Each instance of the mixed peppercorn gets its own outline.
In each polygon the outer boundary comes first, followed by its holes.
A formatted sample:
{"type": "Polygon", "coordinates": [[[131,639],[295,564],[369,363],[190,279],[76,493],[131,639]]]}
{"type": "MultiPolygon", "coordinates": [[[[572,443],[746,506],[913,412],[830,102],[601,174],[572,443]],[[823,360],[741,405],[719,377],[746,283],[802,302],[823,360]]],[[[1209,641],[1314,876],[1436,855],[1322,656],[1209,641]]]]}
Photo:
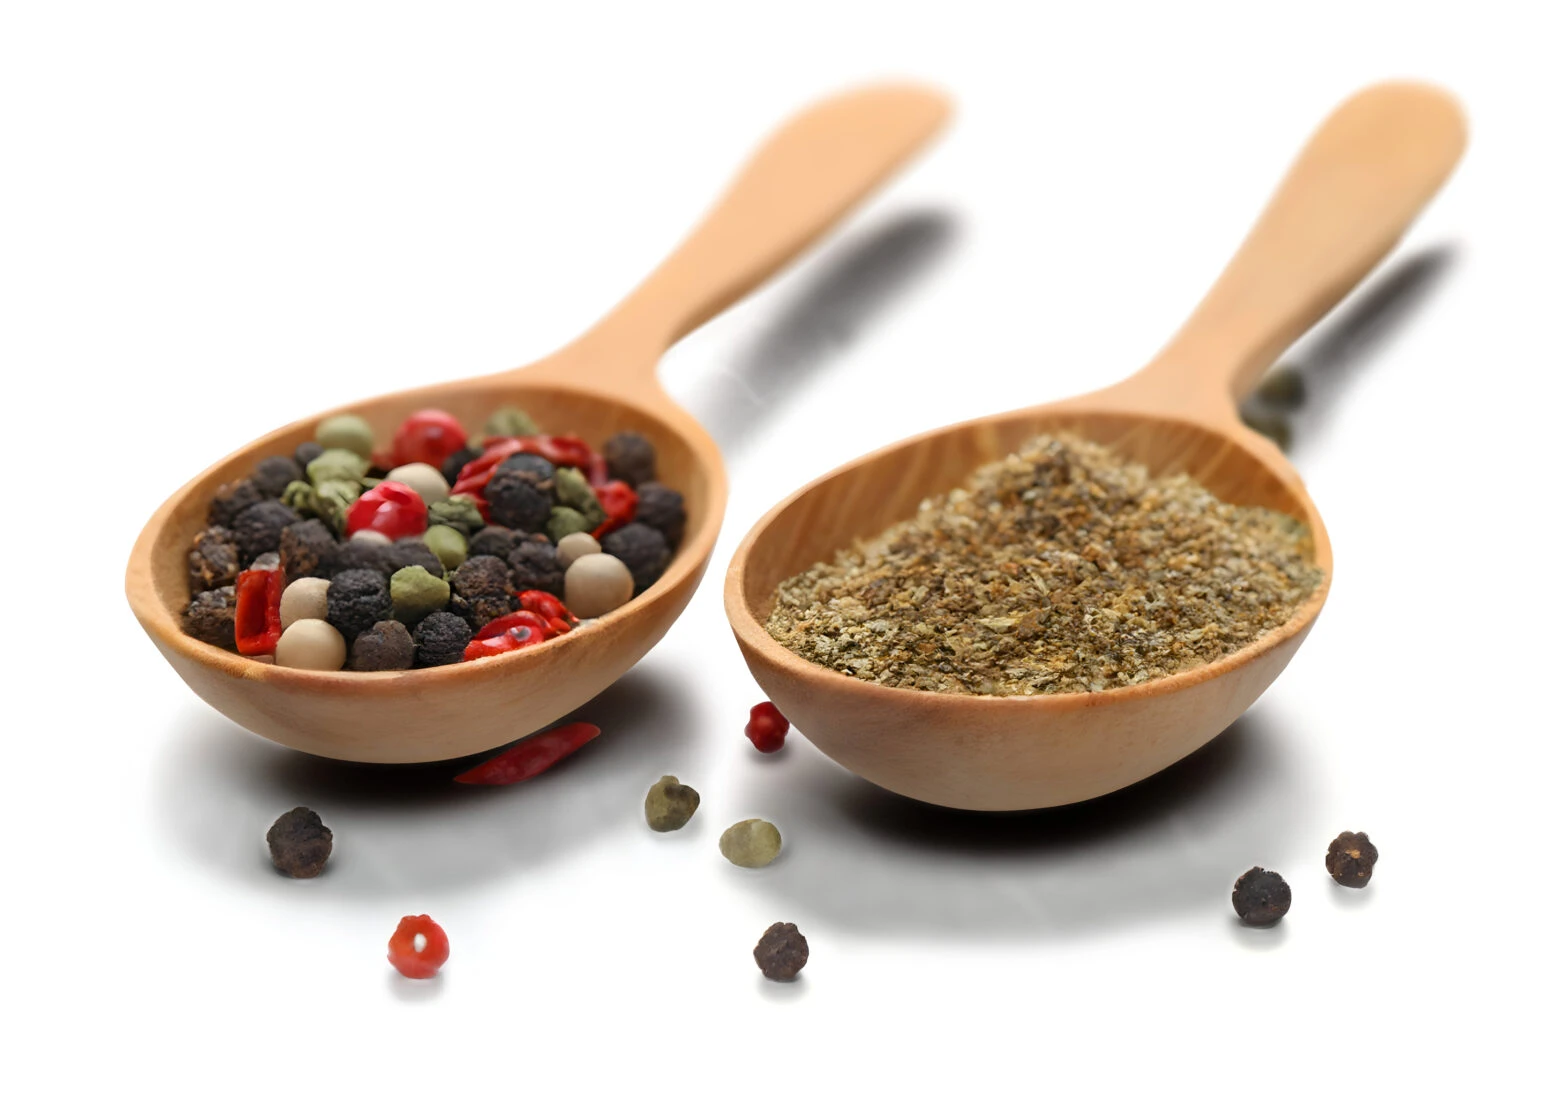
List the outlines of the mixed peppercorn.
{"type": "Polygon", "coordinates": [[[619,607],[660,580],[684,532],[683,496],[656,481],[656,454],[650,441],[635,432],[618,432],[596,453],[580,437],[545,435],[522,410],[503,407],[489,417],[483,438],[472,441],[455,417],[436,409],[410,415],[384,447],[364,418],[349,414],[329,417],[294,454],[265,457],[247,478],[219,487],[187,557],[190,601],[183,614],[184,631],[200,641],[289,667],[321,670],[390,671],[457,663],[536,646],[619,607]]]}

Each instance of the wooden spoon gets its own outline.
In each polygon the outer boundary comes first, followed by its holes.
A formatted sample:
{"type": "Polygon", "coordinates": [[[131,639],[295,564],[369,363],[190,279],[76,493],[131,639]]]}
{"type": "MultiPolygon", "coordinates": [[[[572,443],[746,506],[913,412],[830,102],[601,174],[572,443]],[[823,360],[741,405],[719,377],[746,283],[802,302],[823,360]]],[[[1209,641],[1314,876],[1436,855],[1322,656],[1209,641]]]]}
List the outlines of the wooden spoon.
{"type": "Polygon", "coordinates": [[[1283,669],[1310,629],[1326,598],[1332,561],[1327,532],[1295,471],[1274,445],[1242,424],[1235,409],[1262,371],[1378,263],[1449,174],[1465,146],[1465,123],[1455,100],[1439,90],[1415,84],[1385,84],[1365,89],[1337,109],[1309,142],[1241,249],[1184,327],[1146,368],[1113,387],[1071,400],[961,423],[898,442],[828,473],[781,502],[748,533],[731,562],[725,586],[726,608],[749,669],[770,698],[812,742],[840,764],[876,784],[923,801],[980,811],[1033,808],[1082,801],[1132,784],[1195,751],[1239,717],[1283,669]],[[1324,582],[1289,623],[1222,660],[1170,677],[1105,692],[1006,697],[939,694],[862,682],[800,658],[774,641],[764,628],[778,583],[854,542],[913,514],[920,501],[963,484],[972,470],[1015,451],[1030,435],[1066,430],[1108,446],[1160,474],[1186,471],[1223,500],[1285,512],[1308,524],[1324,582]]]}
{"type": "Polygon", "coordinates": [[[948,117],[949,103],[933,90],[904,85],[872,87],[823,101],[790,121],[762,147],[700,226],[632,295],[575,343],[524,369],[379,397],[290,424],[236,451],[181,487],[149,520],[132,550],[125,581],[129,601],[140,623],[177,673],[212,706],[251,731],[309,753],[346,760],[401,763],[457,758],[510,742],[561,717],[614,682],[661,638],[689,601],[703,574],[723,517],[727,485],[719,451],[708,434],[666,395],[655,378],[656,363],[669,346],[758,285],[853,208],[934,134],[948,117]],[[393,673],[318,672],[275,667],[196,641],[181,630],[179,616],[189,597],[184,557],[218,485],[244,477],[265,456],[291,453],[331,412],[357,411],[386,439],[405,415],[424,407],[441,407],[473,426],[507,402],[517,404],[554,432],[581,432],[595,447],[616,430],[640,430],[656,444],[660,480],[684,493],[688,530],[665,575],[647,591],[594,624],[534,648],[458,665],[393,673]]]}

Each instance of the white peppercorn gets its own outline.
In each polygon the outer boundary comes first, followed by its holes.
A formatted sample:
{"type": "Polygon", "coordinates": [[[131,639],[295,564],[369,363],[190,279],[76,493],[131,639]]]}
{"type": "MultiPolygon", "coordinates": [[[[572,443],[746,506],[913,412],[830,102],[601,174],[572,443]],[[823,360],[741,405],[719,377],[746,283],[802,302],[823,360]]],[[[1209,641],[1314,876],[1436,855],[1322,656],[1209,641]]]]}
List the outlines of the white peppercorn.
{"type": "Polygon", "coordinates": [[[290,582],[282,593],[279,611],[282,630],[303,619],[327,619],[327,596],[329,581],[323,578],[303,577],[290,582]]]}
{"type": "Polygon", "coordinates": [[[450,488],[439,470],[426,463],[410,463],[392,468],[383,480],[395,482],[406,485],[418,494],[427,506],[447,500],[450,494],[450,488]]]}
{"type": "Polygon", "coordinates": [[[576,532],[563,537],[556,545],[556,555],[561,568],[567,568],[577,559],[585,555],[601,553],[601,545],[589,532],[576,532]]]}
{"type": "Polygon", "coordinates": [[[634,581],[627,566],[616,557],[599,552],[578,557],[565,572],[564,591],[564,603],[573,614],[580,618],[594,618],[613,610],[629,601],[634,591],[634,581]]]}
{"type": "Polygon", "coordinates": [[[327,671],[336,671],[343,668],[347,653],[345,640],[338,630],[322,619],[305,618],[297,621],[283,631],[275,649],[274,658],[277,665],[293,668],[327,671]]]}

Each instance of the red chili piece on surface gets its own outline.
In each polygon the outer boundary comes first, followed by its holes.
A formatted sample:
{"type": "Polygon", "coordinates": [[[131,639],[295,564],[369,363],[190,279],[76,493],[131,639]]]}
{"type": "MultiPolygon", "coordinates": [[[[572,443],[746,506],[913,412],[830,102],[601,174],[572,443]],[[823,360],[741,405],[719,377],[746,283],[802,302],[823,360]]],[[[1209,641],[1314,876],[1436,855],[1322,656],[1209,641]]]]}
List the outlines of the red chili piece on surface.
{"type": "Polygon", "coordinates": [[[240,654],[250,656],[272,654],[282,632],[279,607],[284,585],[283,575],[279,569],[246,570],[237,577],[234,624],[236,645],[240,654]]]}
{"type": "Polygon", "coordinates": [[[346,524],[347,534],[352,535],[362,530],[378,531],[393,540],[425,533],[428,521],[428,510],[423,500],[415,490],[399,482],[384,481],[362,494],[348,509],[346,524]]]}
{"type": "Polygon", "coordinates": [[[633,521],[637,512],[638,494],[626,483],[619,480],[612,480],[594,489],[594,493],[607,518],[604,522],[591,532],[594,538],[598,538],[633,521]]]}
{"type": "Polygon", "coordinates": [[[745,728],[745,733],[756,749],[762,753],[775,753],[783,748],[790,724],[772,702],[765,701],[751,708],[749,722],[745,728]]]}
{"type": "Polygon", "coordinates": [[[444,930],[428,915],[402,917],[388,945],[388,960],[405,978],[426,979],[433,977],[446,962],[450,954],[449,940],[444,930]],[[418,937],[423,937],[423,946],[417,946],[418,937]]]}
{"type": "Polygon", "coordinates": [[[599,735],[600,729],[594,724],[577,722],[529,737],[497,756],[454,778],[456,782],[473,785],[507,785],[519,782],[540,774],[599,735]]]}
{"type": "Polygon", "coordinates": [[[394,464],[427,463],[439,470],[442,464],[466,445],[466,433],[458,420],[450,414],[438,409],[425,409],[410,415],[402,424],[395,435],[393,443],[394,464]]]}

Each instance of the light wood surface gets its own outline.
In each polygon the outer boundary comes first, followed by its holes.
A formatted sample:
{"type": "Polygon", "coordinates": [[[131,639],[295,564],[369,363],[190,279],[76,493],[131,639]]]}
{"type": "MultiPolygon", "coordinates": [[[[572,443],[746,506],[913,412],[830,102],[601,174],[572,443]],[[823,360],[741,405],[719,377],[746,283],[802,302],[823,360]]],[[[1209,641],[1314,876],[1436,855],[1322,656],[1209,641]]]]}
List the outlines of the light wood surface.
{"type": "Polygon", "coordinates": [[[661,638],[682,611],[702,578],[723,517],[728,487],[719,453],[710,436],[663,392],[654,373],[665,348],[749,291],[836,223],[939,130],[951,110],[944,96],[923,87],[895,85],[870,87],[825,100],[793,119],[769,139],[698,228],[632,295],[580,339],[545,360],[514,371],[374,398],[297,421],[237,450],[184,485],[149,520],[133,548],[126,575],[126,595],[141,625],[181,678],[210,704],[250,731],[309,753],[353,761],[404,763],[456,758],[499,746],[545,726],[596,695],[631,667],[661,638]],[[278,668],[204,644],[183,634],[178,617],[187,602],[186,553],[218,485],[245,476],[265,456],[291,453],[328,414],[357,411],[386,439],[403,417],[421,407],[439,407],[476,426],[498,405],[519,404],[550,430],[581,434],[595,448],[618,429],[640,430],[656,444],[660,480],[684,493],[688,522],[682,544],[664,576],[646,592],[595,623],[537,647],[469,663],[403,672],[334,673],[278,668]]]}
{"type": "Polygon", "coordinates": [[[1151,364],[1115,386],[1079,398],[954,425],[899,442],[838,468],[788,497],[757,522],[737,550],[726,577],[725,604],[742,652],[758,683],[804,735],[837,762],[880,786],[926,802],[978,810],[1016,810],[1079,802],[1135,783],[1195,751],[1238,718],[1278,675],[1305,639],[1327,597],[1333,562],[1327,532],[1293,467],[1273,444],[1240,423],[1235,405],[1263,370],[1379,262],[1450,173],[1466,145],[1463,115],[1451,96],[1428,86],[1397,83],[1369,87],[1340,106],[1309,141],[1241,248],[1193,315],[1151,364]],[[1186,673],[1112,691],[1021,697],[988,697],[936,694],[862,682],[800,658],[774,641],[764,629],[777,584],[821,559],[914,513],[921,500],[961,485],[974,468],[1009,454],[1034,433],[1064,429],[1104,444],[1160,473],[1188,472],[1224,501],[1275,508],[1308,524],[1325,582],[1292,620],[1248,648],[1186,673]]]}

